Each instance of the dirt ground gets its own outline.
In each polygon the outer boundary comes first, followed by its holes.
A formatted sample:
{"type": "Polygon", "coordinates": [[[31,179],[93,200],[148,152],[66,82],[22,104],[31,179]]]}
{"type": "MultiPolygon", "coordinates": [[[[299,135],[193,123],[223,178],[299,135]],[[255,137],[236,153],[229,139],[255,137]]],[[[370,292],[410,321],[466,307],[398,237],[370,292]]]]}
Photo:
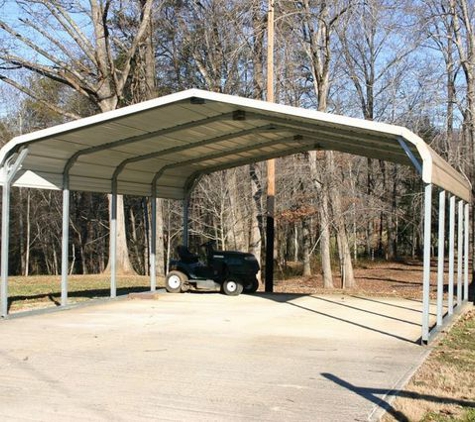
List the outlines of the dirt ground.
{"type": "MultiPolygon", "coordinates": [[[[422,298],[422,263],[415,261],[387,262],[382,261],[376,261],[362,263],[356,266],[354,270],[357,288],[353,289],[342,289],[340,275],[336,270],[333,274],[335,293],[355,294],[359,294],[420,299],[422,298]]],[[[293,277],[283,280],[279,280],[275,281],[275,291],[280,292],[313,294],[329,293],[328,290],[323,289],[323,281],[320,273],[309,277],[293,277]]],[[[436,263],[434,262],[431,269],[431,297],[435,297],[436,293],[436,286],[437,272],[436,263]]],[[[444,291],[447,292],[447,285],[448,273],[446,272],[446,282],[444,291]]]]}

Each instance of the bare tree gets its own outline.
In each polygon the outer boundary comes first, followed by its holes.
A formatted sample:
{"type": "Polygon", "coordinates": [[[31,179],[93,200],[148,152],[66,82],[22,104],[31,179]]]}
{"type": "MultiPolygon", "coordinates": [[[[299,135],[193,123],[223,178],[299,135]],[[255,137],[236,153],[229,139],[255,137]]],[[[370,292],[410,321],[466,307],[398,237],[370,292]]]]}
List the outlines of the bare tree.
{"type": "Polygon", "coordinates": [[[466,82],[465,107],[463,111],[464,121],[464,130],[472,156],[472,167],[475,163],[475,11],[475,3],[471,0],[449,0],[450,12],[452,16],[453,22],[454,39],[457,49],[461,66],[463,70],[466,82]]]}
{"type": "MultiPolygon", "coordinates": [[[[16,22],[9,23],[6,19],[0,20],[2,43],[0,50],[0,79],[33,98],[41,104],[70,119],[80,118],[79,114],[65,110],[34,92],[26,85],[16,79],[14,70],[23,69],[63,84],[85,97],[94,104],[103,112],[117,108],[122,100],[132,68],[133,60],[149,31],[153,0],[116,2],[109,0],[90,0],[87,4],[79,0],[37,0],[30,2],[18,1],[16,4],[20,13],[16,22]],[[137,26],[129,38],[123,37],[113,26],[114,19],[119,21],[129,14],[138,15],[137,26]]],[[[126,239],[123,199],[120,195],[117,202],[118,212],[117,218],[118,222],[117,269],[120,273],[134,272],[129,258],[126,239]]]]}
{"type": "MultiPolygon", "coordinates": [[[[463,110],[463,114],[464,124],[463,131],[465,139],[471,159],[470,167],[466,171],[470,180],[473,180],[475,172],[475,4],[473,0],[449,0],[450,9],[453,19],[455,41],[459,55],[460,63],[464,73],[466,83],[465,100],[465,106],[463,110]]],[[[475,213],[472,212],[472,245],[475,245],[475,213]]],[[[475,184],[472,182],[472,198],[474,197],[475,191],[475,184]]],[[[472,247],[472,257],[475,262],[475,247],[472,247]]],[[[471,272],[475,275],[475,270],[471,272]]]]}
{"type": "MultiPolygon", "coordinates": [[[[392,86],[397,82],[408,67],[407,58],[415,48],[415,34],[411,32],[411,40],[404,36],[404,31],[400,31],[402,19],[400,9],[403,4],[394,5],[384,0],[369,0],[356,5],[353,14],[347,14],[337,29],[341,52],[345,64],[343,68],[348,78],[352,82],[361,110],[362,117],[367,120],[381,120],[390,103],[395,100],[387,93],[392,91],[392,86]],[[399,41],[406,38],[406,42],[399,41]]],[[[388,233],[388,250],[386,255],[390,258],[394,258],[394,238],[395,234],[394,223],[394,209],[387,212],[382,209],[379,213],[379,231],[378,250],[381,255],[383,251],[383,232],[388,233]]],[[[395,204],[395,198],[389,197],[394,190],[386,186],[389,180],[387,164],[383,161],[379,161],[379,168],[382,184],[382,195],[387,196],[387,203],[395,204]]],[[[367,159],[367,178],[366,193],[369,201],[374,193],[375,181],[374,163],[372,159],[367,159]]],[[[367,255],[371,257],[373,232],[373,222],[376,216],[367,219],[367,239],[366,243],[367,255]]]]}
{"type": "Polygon", "coordinates": [[[454,133],[454,108],[457,102],[456,93],[456,82],[459,66],[456,55],[455,35],[454,20],[450,11],[450,6],[447,0],[425,0],[423,6],[421,13],[422,28],[428,37],[431,47],[436,49],[442,55],[445,66],[446,92],[446,135],[443,147],[443,155],[449,159],[449,145],[452,145],[454,133]]]}
{"type": "MultiPolygon", "coordinates": [[[[315,93],[318,111],[326,111],[329,97],[333,41],[335,29],[339,21],[351,8],[351,2],[336,0],[328,2],[305,0],[296,5],[298,13],[297,18],[301,24],[301,36],[315,93]]],[[[341,267],[342,285],[346,287],[354,287],[354,280],[353,271],[344,218],[341,209],[340,193],[333,182],[335,176],[334,169],[334,155],[332,151],[324,152],[324,166],[318,166],[316,151],[311,151],[308,156],[312,181],[320,199],[320,245],[324,286],[328,288],[333,287],[333,282],[330,258],[330,226],[331,222],[330,207],[330,201],[334,212],[336,230],[339,248],[341,267]]],[[[308,241],[303,243],[308,246],[308,241]]],[[[309,250],[303,253],[309,254],[309,250]]]]}

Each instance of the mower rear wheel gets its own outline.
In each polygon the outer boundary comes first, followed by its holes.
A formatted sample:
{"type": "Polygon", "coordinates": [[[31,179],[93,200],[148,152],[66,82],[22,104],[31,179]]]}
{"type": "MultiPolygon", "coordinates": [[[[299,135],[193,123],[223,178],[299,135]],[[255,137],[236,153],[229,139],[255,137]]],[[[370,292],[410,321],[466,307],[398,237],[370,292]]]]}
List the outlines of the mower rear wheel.
{"type": "Polygon", "coordinates": [[[172,293],[179,293],[187,290],[186,288],[187,276],[183,273],[179,271],[173,270],[168,273],[165,281],[165,285],[167,292],[172,293]]]}
{"type": "Polygon", "coordinates": [[[257,278],[253,278],[255,279],[246,280],[246,281],[244,284],[243,289],[244,293],[251,294],[255,293],[258,289],[259,285],[257,278]]]}
{"type": "Polygon", "coordinates": [[[224,281],[222,285],[222,289],[223,293],[229,296],[236,296],[242,293],[243,289],[243,286],[241,282],[231,279],[229,279],[224,281]]]}

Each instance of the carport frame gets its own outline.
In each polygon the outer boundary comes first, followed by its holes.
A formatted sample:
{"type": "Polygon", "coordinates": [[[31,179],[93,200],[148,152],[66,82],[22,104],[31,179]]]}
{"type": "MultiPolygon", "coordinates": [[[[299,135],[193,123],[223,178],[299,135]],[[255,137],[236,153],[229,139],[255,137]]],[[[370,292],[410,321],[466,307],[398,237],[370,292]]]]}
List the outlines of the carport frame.
{"type": "Polygon", "coordinates": [[[150,264],[151,291],[156,290],[156,199],[161,187],[159,181],[164,173],[171,169],[227,159],[223,164],[209,164],[182,180],[184,207],[184,244],[188,242],[188,208],[189,196],[197,180],[205,174],[237,166],[316,149],[335,150],[368,156],[377,155],[386,160],[412,165],[421,176],[424,183],[424,244],[422,342],[428,342],[431,334],[429,323],[430,295],[430,253],[432,197],[434,186],[439,188],[439,243],[437,282],[437,330],[444,322],[442,291],[444,272],[444,257],[445,221],[446,191],[450,192],[449,245],[449,280],[448,317],[468,299],[469,203],[471,199],[470,183],[452,168],[418,137],[404,128],[328,114],[198,90],[186,91],[15,138],[0,150],[0,178],[3,185],[1,279],[1,316],[8,316],[8,258],[9,206],[11,185],[63,189],[63,205],[61,271],[61,306],[66,306],[68,286],[69,210],[71,178],[82,178],[70,173],[72,167],[82,168],[79,158],[103,151],[111,151],[131,144],[155,139],[185,131],[211,126],[216,123],[243,122],[250,118],[264,123],[239,130],[225,132],[196,141],[149,153],[138,153],[115,163],[107,192],[112,194],[111,219],[111,297],[116,297],[117,194],[121,193],[120,177],[131,163],[141,162],[200,147],[215,146],[224,141],[243,139],[250,135],[262,135],[268,132],[282,134],[280,138],[269,138],[265,141],[219,151],[190,158],[164,164],[156,171],[149,186],[152,205],[150,264]],[[30,151],[38,143],[52,141],[58,142],[69,133],[98,127],[106,131],[116,120],[157,109],[159,114],[161,107],[178,107],[187,102],[193,105],[220,104],[233,110],[187,121],[103,143],[92,144],[73,152],[65,162],[59,187],[54,176],[46,185],[24,176],[28,166],[21,168],[30,151]],[[454,307],[455,211],[455,200],[458,200],[457,225],[457,303],[454,307]],[[243,158],[238,155],[254,151],[257,155],[243,158]]]}

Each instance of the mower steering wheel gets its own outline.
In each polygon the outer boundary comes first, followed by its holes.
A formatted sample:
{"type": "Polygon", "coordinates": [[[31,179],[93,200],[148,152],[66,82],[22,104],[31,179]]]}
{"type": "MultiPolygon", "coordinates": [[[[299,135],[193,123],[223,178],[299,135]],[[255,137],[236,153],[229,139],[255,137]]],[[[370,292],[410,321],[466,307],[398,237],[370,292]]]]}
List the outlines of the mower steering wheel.
{"type": "Polygon", "coordinates": [[[215,243],[216,245],[216,241],[214,240],[210,240],[200,245],[200,247],[212,247],[215,243]]]}

